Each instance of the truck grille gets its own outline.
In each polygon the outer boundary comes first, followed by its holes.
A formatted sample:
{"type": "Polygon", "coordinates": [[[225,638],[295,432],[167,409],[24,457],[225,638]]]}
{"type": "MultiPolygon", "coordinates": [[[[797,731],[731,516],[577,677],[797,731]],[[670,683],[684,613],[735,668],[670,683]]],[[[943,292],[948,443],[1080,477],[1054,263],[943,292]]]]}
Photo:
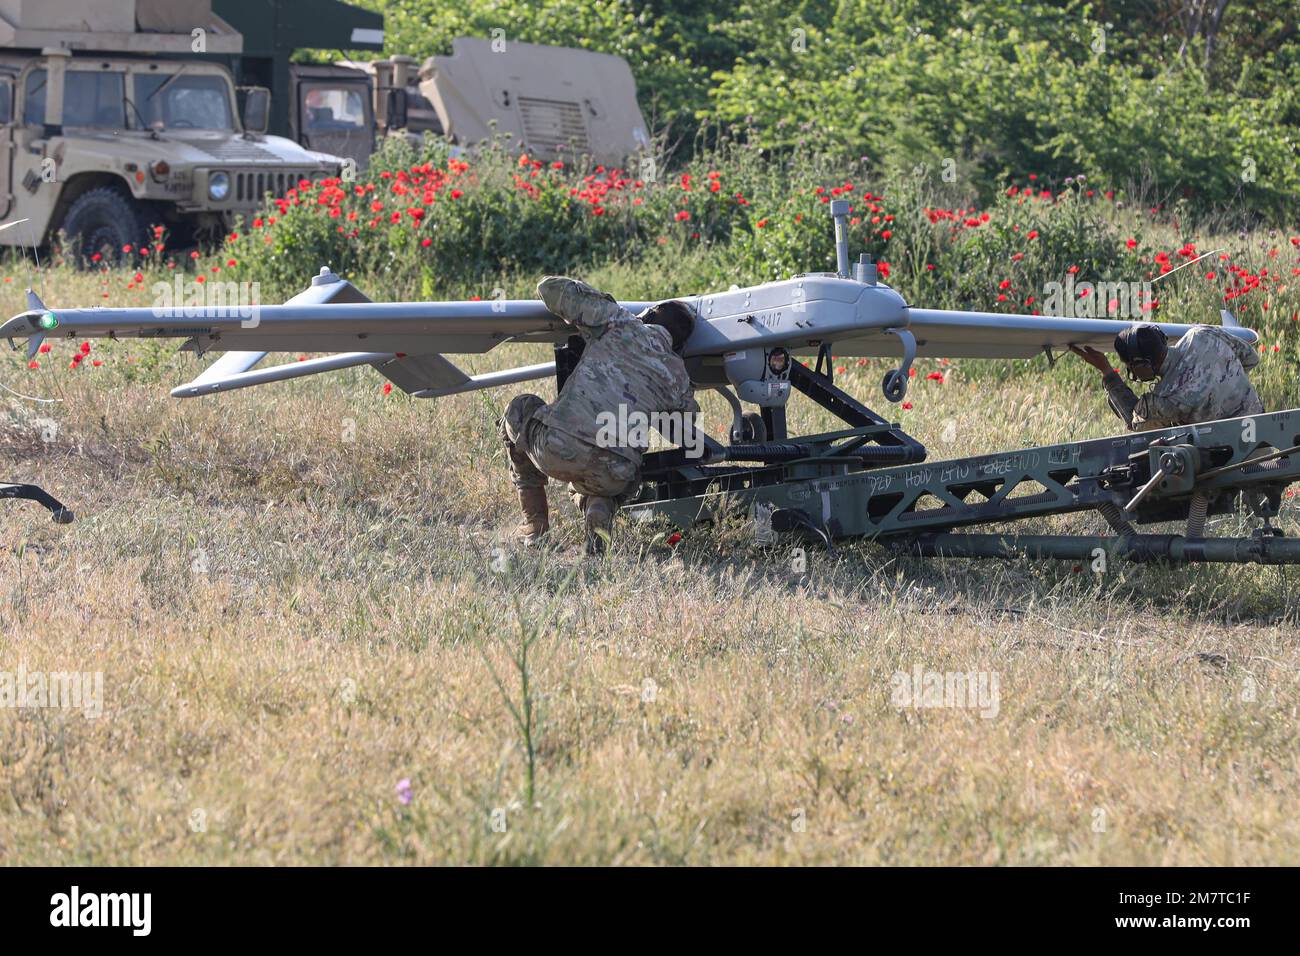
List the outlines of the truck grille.
{"type": "Polygon", "coordinates": [[[274,198],[280,198],[290,189],[295,188],[302,179],[309,179],[320,171],[312,170],[293,171],[278,170],[276,171],[246,171],[234,173],[234,195],[235,203],[242,206],[259,206],[268,192],[274,198]]]}
{"type": "Polygon", "coordinates": [[[590,152],[590,143],[581,106],[575,102],[532,98],[519,96],[517,102],[521,114],[523,138],[527,146],[534,151],[554,153],[561,146],[581,152],[590,152]]]}

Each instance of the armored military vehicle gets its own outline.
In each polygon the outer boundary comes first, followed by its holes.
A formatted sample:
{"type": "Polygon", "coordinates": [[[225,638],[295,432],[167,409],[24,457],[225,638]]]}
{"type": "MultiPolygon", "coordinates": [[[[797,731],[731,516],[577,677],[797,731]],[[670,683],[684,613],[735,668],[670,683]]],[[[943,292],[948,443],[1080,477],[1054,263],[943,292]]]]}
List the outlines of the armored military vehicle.
{"type": "Polygon", "coordinates": [[[245,89],[243,117],[236,112],[237,92],[230,69],[220,63],[194,60],[194,52],[232,56],[241,50],[242,36],[213,12],[207,0],[0,0],[0,219],[27,221],[0,232],[0,244],[48,244],[64,234],[66,251],[78,262],[118,261],[155,242],[155,227],[166,229],[173,247],[218,237],[231,228],[237,216],[259,209],[267,194],[281,195],[302,180],[337,173],[338,158],[308,150],[288,139],[264,135],[269,115],[269,90],[245,89]]]}
{"type": "Polygon", "coordinates": [[[597,162],[616,164],[649,145],[648,128],[637,102],[635,83],[628,63],[618,56],[579,49],[525,43],[501,39],[459,38],[453,40],[451,56],[432,56],[421,66],[419,90],[435,109],[447,136],[459,144],[472,144],[489,138],[495,133],[508,132],[532,154],[542,159],[571,158],[585,154],[597,162]]]}

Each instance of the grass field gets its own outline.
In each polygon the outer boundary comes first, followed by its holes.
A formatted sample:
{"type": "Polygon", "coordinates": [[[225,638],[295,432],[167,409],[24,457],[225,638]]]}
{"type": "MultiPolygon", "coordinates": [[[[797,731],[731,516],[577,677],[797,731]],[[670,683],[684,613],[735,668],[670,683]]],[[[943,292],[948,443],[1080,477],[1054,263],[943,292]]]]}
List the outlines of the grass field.
{"type": "MultiPolygon", "coordinates": [[[[741,523],[693,532],[672,548],[657,529],[619,525],[608,560],[583,559],[577,515],[551,486],[560,513],[550,549],[521,552],[505,540],[517,517],[493,424],[509,390],[423,403],[384,393],[369,369],[180,403],[165,394],[199,367],[164,346],[96,343],[92,364],[68,371],[69,344],[58,346],[34,372],[17,356],[0,365],[7,386],[58,404],[5,399],[2,477],[44,484],[78,513],[76,524],[56,527],[35,505],[6,504],[3,524],[0,670],[103,672],[102,716],[48,707],[0,709],[0,861],[11,864],[533,863],[1272,864],[1300,862],[1295,572],[1241,567],[1114,569],[1104,577],[1055,563],[920,563],[867,544],[809,553],[801,570],[786,547],[759,548],[741,523]],[[897,673],[974,671],[997,683],[996,706],[912,709],[891,698],[897,673]]],[[[1116,432],[1097,385],[1070,366],[994,385],[973,366],[951,365],[942,385],[917,377],[912,409],[896,413],[938,458],[1116,432]]],[[[120,273],[101,280],[56,269],[41,280],[50,303],[134,302],[120,273]]],[[[846,388],[876,405],[880,366],[850,367],[846,388]]],[[[545,358],[518,346],[476,360],[476,370],[545,358]]],[[[1098,517],[1037,522],[1035,528],[1102,531],[1098,517]]],[[[21,310],[18,278],[2,293],[6,316],[21,310]]],[[[825,424],[801,410],[795,428],[825,424]]]]}

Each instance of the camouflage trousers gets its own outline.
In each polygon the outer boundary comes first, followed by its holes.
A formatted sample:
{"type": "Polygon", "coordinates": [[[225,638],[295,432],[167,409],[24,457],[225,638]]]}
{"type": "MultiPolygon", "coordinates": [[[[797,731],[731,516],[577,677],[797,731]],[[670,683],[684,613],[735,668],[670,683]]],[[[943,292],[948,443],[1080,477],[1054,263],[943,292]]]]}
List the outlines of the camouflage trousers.
{"type": "Polygon", "coordinates": [[[532,394],[522,394],[512,400],[499,424],[500,437],[507,451],[513,485],[518,489],[545,488],[548,478],[568,483],[569,494],[580,508],[585,508],[585,499],[598,497],[611,499],[616,505],[636,493],[640,485],[639,470],[632,461],[611,451],[592,445],[546,425],[534,416],[546,405],[540,397],[532,394]]]}

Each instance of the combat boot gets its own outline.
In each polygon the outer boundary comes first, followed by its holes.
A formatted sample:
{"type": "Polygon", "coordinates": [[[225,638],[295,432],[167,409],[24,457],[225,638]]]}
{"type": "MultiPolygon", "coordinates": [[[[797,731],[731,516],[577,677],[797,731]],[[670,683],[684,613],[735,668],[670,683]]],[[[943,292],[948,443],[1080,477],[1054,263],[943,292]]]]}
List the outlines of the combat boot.
{"type": "Polygon", "coordinates": [[[613,297],[583,282],[565,277],[547,276],[538,284],[538,292],[549,310],[563,319],[580,327],[590,327],[604,325],[625,311],[613,297]]]}
{"type": "Polygon", "coordinates": [[[519,501],[524,515],[515,533],[516,539],[525,545],[536,545],[549,529],[548,505],[545,487],[519,489],[519,501]]]}
{"type": "Polygon", "coordinates": [[[587,497],[584,502],[584,510],[586,533],[586,550],[589,555],[600,555],[605,552],[612,530],[614,508],[612,499],[600,497],[587,497]]]}

